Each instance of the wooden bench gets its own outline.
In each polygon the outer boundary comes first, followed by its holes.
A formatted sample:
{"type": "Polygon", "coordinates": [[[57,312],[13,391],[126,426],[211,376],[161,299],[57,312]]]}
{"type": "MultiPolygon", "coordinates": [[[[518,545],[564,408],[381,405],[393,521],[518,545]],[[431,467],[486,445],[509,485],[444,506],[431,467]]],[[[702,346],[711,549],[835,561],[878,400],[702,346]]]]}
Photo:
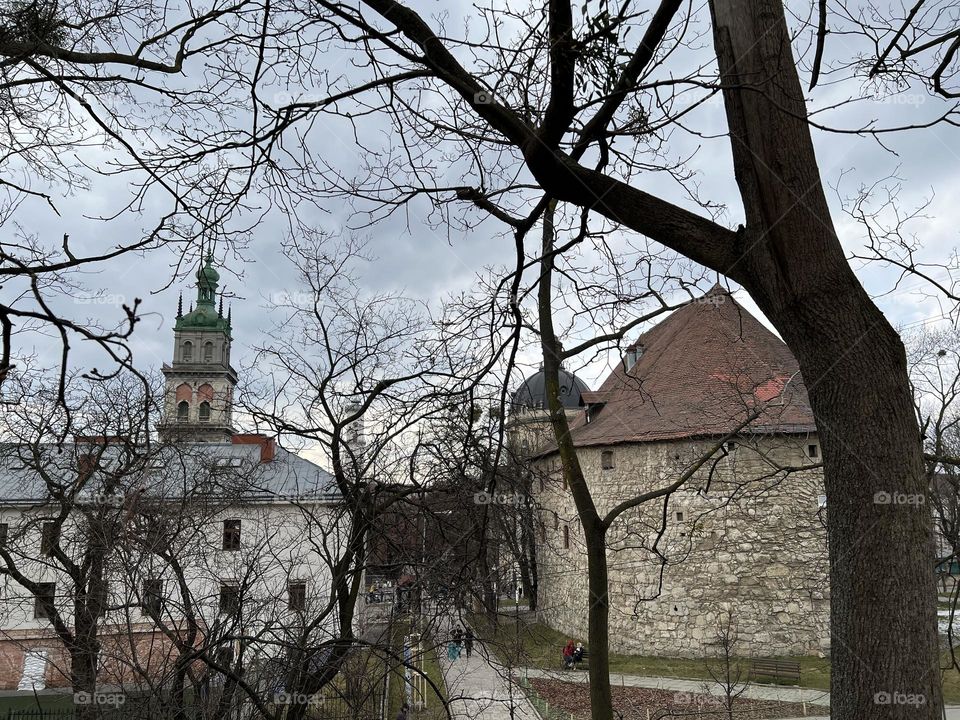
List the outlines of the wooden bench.
{"type": "Polygon", "coordinates": [[[750,679],[761,677],[772,678],[777,681],[782,680],[790,680],[795,684],[799,684],[801,676],[800,671],[800,666],[799,662],[784,660],[752,660],[750,664],[750,679]]]}
{"type": "MultiPolygon", "coordinates": [[[[578,669],[582,663],[587,663],[589,655],[588,650],[584,649],[581,660],[572,662],[572,663],[569,667],[569,669],[578,669]]],[[[563,658],[561,667],[564,669],[568,669],[566,664],[565,658],[563,658]]]]}

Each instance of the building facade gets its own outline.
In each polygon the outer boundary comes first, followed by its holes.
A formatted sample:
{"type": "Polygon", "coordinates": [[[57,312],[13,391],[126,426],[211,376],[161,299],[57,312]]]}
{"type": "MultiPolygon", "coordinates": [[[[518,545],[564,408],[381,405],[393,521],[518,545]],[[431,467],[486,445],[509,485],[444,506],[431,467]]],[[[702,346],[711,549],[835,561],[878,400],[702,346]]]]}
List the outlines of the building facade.
{"type": "MultiPolygon", "coordinates": [[[[723,626],[734,629],[737,655],[758,657],[822,654],[829,649],[829,596],[825,506],[816,427],[797,364],[785,345],[718,286],[703,298],[676,311],[636,340],[597,391],[580,390],[580,406],[571,423],[578,458],[601,517],[623,502],[684,480],[674,491],[622,512],[612,523],[607,536],[612,651],[636,654],[701,658],[713,653],[723,626]]],[[[548,625],[586,641],[589,604],[585,547],[582,530],[554,448],[547,440],[530,453],[535,473],[534,492],[541,511],[538,544],[540,616],[548,625]]],[[[534,403],[525,397],[514,399],[523,422],[513,424],[514,442],[532,438],[534,403]]]]}
{"type": "Polygon", "coordinates": [[[230,319],[215,309],[218,276],[209,259],[197,275],[197,308],[176,317],[173,364],[164,366],[166,390],[159,442],[143,448],[114,437],[85,437],[67,445],[8,443],[0,458],[0,690],[75,686],[72,656],[62,639],[64,631],[77,637],[96,624],[97,684],[132,688],[168,684],[186,661],[193,678],[215,675],[207,664],[184,658],[215,658],[225,667],[242,664],[245,672],[264,666],[294,647],[316,647],[337,638],[337,603],[331,603],[332,568],[340,556],[344,523],[334,479],[322,468],[277,446],[272,438],[235,432],[231,415],[236,374],[230,365],[230,319]]]}

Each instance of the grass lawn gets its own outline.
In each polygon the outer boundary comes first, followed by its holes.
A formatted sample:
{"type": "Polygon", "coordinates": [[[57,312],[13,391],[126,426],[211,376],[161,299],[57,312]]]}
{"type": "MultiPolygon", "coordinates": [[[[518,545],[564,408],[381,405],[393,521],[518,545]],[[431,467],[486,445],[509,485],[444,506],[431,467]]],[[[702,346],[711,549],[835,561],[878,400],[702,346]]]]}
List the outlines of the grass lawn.
{"type": "MultiPolygon", "coordinates": [[[[480,614],[472,614],[468,619],[480,637],[487,642],[502,660],[514,666],[525,666],[556,670],[561,670],[561,652],[569,637],[541,623],[520,622],[511,614],[502,615],[497,627],[493,627],[486,617],[480,614]]],[[[670,658],[617,654],[610,654],[610,672],[625,674],[698,679],[711,677],[703,660],[684,658],[670,658]]],[[[829,690],[829,659],[810,656],[778,657],[800,663],[802,686],[829,690]]],[[[949,703],[960,703],[960,673],[949,669],[943,677],[945,699],[949,703]]],[[[589,647],[585,637],[572,639],[589,647]]],[[[943,665],[949,664],[945,654],[943,665]]]]}
{"type": "Polygon", "coordinates": [[[74,708],[72,693],[58,693],[56,694],[42,694],[37,696],[29,695],[0,697],[0,714],[6,715],[7,711],[38,710],[66,710],[74,708]]]}
{"type": "MultiPolygon", "coordinates": [[[[428,683],[426,687],[426,709],[419,712],[411,711],[411,718],[427,720],[439,720],[447,718],[442,702],[446,700],[446,689],[435,651],[429,638],[424,638],[422,644],[424,650],[422,656],[422,667],[427,676],[442,692],[442,700],[438,698],[428,683]]],[[[404,667],[398,667],[393,670],[390,678],[388,720],[395,718],[405,698],[404,667]]],[[[391,643],[396,652],[402,653],[403,637],[409,633],[410,629],[408,622],[398,622],[393,627],[391,643]]]]}

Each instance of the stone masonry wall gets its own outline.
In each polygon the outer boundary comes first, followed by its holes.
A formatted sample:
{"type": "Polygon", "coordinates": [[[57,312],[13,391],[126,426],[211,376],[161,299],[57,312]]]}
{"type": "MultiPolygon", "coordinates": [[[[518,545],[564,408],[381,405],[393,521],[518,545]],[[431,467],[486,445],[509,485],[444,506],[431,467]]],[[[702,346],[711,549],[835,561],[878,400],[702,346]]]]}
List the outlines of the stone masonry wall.
{"type": "MultiPolygon", "coordinates": [[[[624,513],[613,525],[608,536],[610,589],[610,634],[612,651],[657,656],[702,657],[712,654],[720,619],[729,615],[737,632],[736,654],[749,657],[822,654],[829,649],[829,589],[822,474],[819,469],[779,472],[776,467],[812,465],[820,460],[816,435],[739,438],[727,456],[702,468],[665,506],[661,499],[624,513]],[[667,517],[664,530],[654,550],[654,542],[667,517]],[[816,446],[816,457],[810,458],[810,445],[816,446]]],[[[583,538],[570,493],[565,489],[555,455],[537,463],[544,481],[533,485],[542,507],[539,544],[541,620],[578,640],[587,641],[587,574],[583,538]],[[564,547],[565,527],[570,547],[564,547]]],[[[580,449],[579,458],[600,513],[637,494],[669,484],[716,440],[644,443],[580,449]],[[613,451],[613,469],[602,469],[601,452],[613,451]]]]}

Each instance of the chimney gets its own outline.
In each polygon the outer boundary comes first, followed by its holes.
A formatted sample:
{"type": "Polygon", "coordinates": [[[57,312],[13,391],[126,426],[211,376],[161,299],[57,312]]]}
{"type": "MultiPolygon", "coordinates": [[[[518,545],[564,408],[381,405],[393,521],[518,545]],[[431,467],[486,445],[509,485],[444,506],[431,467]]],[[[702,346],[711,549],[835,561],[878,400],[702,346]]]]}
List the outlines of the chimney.
{"type": "Polygon", "coordinates": [[[234,434],[232,437],[232,444],[241,445],[247,445],[254,444],[260,446],[260,463],[269,463],[275,459],[276,451],[276,444],[274,438],[259,434],[234,434]]]}

